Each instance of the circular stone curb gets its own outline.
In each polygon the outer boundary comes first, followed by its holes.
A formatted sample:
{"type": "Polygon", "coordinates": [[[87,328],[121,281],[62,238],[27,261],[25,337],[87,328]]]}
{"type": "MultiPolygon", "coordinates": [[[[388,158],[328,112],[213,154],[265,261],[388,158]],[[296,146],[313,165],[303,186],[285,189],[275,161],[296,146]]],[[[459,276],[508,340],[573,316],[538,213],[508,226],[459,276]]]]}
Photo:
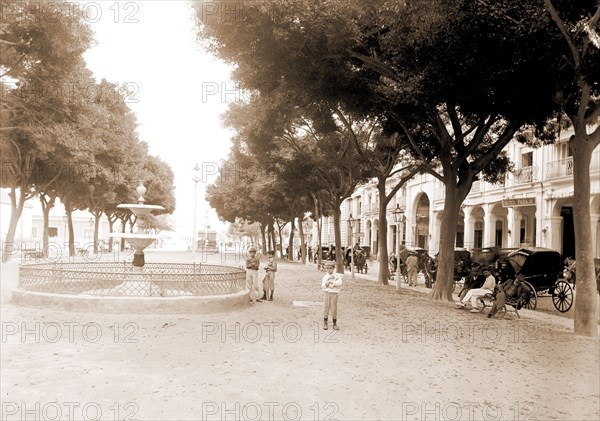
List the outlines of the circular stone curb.
{"type": "Polygon", "coordinates": [[[32,306],[79,312],[115,313],[136,314],[184,314],[224,312],[244,308],[250,306],[249,290],[245,290],[232,294],[208,296],[176,296],[170,297],[104,296],[59,294],[33,291],[17,288],[12,290],[12,303],[22,306],[32,306]]]}

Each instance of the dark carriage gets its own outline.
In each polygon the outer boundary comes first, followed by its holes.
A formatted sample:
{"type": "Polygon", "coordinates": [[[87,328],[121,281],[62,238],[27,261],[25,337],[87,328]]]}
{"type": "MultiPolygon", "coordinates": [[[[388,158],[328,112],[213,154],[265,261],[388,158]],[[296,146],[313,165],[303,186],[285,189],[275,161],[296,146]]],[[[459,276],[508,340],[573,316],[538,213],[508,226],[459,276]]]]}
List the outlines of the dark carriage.
{"type": "MultiPolygon", "coordinates": [[[[455,286],[461,282],[462,282],[463,278],[469,275],[470,269],[473,263],[470,252],[464,249],[455,249],[454,253],[453,276],[453,281],[455,286]]],[[[430,258],[427,263],[426,270],[432,282],[435,282],[437,271],[438,261],[437,261],[439,253],[434,258],[430,258]]]]}
{"type": "Polygon", "coordinates": [[[537,297],[551,296],[556,309],[561,312],[569,311],[573,303],[573,291],[571,285],[562,278],[563,268],[560,252],[554,250],[538,247],[522,248],[512,252],[505,257],[498,258],[497,267],[499,281],[503,282],[509,279],[514,279],[519,275],[524,275],[525,285],[529,291],[522,303],[524,308],[535,309],[537,305],[537,297]]]}
{"type": "Polygon", "coordinates": [[[483,248],[475,248],[470,250],[470,260],[475,264],[482,266],[495,265],[496,261],[499,259],[507,256],[514,251],[518,250],[518,248],[487,247],[483,248]]]}
{"type": "MultiPolygon", "coordinates": [[[[354,265],[356,270],[360,273],[366,274],[368,271],[367,254],[364,250],[360,249],[354,249],[354,265]]],[[[352,258],[351,253],[352,248],[348,248],[345,253],[344,257],[344,261],[345,267],[349,270],[351,270],[352,258]]]]}

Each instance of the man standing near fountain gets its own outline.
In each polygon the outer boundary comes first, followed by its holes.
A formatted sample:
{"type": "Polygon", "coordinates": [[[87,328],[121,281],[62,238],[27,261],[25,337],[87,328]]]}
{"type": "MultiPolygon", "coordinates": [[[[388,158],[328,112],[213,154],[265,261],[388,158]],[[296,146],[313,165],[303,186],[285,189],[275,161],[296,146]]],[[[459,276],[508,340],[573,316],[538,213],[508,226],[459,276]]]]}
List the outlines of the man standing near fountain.
{"type": "Polygon", "coordinates": [[[250,257],[246,261],[246,268],[247,272],[246,277],[246,286],[250,292],[250,298],[252,303],[256,302],[262,302],[258,286],[258,273],[260,262],[259,258],[256,255],[256,250],[253,246],[249,251],[250,257]]]}

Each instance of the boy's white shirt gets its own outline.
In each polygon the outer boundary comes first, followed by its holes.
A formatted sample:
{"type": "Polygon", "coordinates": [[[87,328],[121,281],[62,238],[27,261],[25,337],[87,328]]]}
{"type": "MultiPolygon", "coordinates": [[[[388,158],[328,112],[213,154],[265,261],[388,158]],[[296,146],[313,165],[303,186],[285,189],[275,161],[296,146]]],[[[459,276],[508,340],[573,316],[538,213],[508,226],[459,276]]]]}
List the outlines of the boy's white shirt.
{"type": "Polygon", "coordinates": [[[331,273],[333,274],[326,273],[322,280],[322,289],[326,292],[339,293],[341,287],[343,282],[343,279],[341,275],[335,272],[331,273]],[[327,283],[331,281],[332,286],[327,287],[327,283]]]}

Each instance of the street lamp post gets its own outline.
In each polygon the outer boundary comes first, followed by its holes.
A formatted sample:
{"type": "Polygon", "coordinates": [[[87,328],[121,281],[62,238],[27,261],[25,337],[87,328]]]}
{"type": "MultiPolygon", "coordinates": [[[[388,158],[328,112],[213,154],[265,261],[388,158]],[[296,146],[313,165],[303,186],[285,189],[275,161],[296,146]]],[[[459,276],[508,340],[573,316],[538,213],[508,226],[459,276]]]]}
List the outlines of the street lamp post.
{"type": "Polygon", "coordinates": [[[400,223],[404,221],[404,211],[399,207],[398,203],[393,213],[394,219],[396,223],[397,227],[396,262],[396,289],[399,290],[401,289],[401,283],[400,279],[401,275],[400,258],[400,250],[401,252],[400,246],[401,238],[400,223]]]}
{"type": "Polygon", "coordinates": [[[206,221],[205,228],[204,246],[204,250],[207,250],[209,242],[209,232],[210,226],[208,223],[209,220],[208,209],[205,214],[206,221]]]}
{"type": "Polygon", "coordinates": [[[349,236],[349,241],[351,249],[351,278],[355,280],[355,274],[354,255],[354,250],[352,246],[353,242],[353,227],[355,220],[352,216],[352,214],[350,214],[348,221],[347,219],[348,224],[349,236]]]}
{"type": "Polygon", "coordinates": [[[193,227],[193,238],[192,253],[194,259],[197,245],[197,184],[201,179],[199,167],[197,163],[193,169],[193,175],[192,179],[194,182],[194,204],[193,227]]]}

